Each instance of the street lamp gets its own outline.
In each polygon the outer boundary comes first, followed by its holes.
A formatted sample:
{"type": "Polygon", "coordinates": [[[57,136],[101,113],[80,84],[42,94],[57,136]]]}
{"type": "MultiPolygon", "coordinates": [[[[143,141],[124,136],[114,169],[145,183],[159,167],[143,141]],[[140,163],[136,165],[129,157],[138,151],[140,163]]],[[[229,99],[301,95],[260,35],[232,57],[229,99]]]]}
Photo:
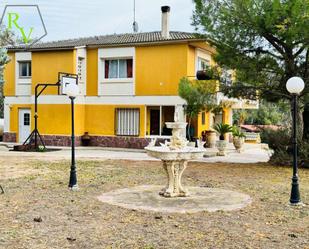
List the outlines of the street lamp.
{"type": "Polygon", "coordinates": [[[78,189],[77,180],[76,170],[75,157],[75,143],[74,124],[74,100],[79,94],[79,89],[78,85],[74,84],[69,84],[66,88],[66,92],[67,96],[71,99],[71,118],[72,129],[71,146],[71,166],[70,175],[69,188],[72,190],[76,190],[78,189]]]}
{"type": "Polygon", "coordinates": [[[298,110],[297,101],[298,95],[303,91],[305,84],[304,86],[304,81],[299,77],[292,77],[287,81],[286,86],[288,92],[292,94],[293,98],[292,116],[293,118],[293,169],[292,186],[290,199],[290,203],[294,205],[301,203],[300,196],[298,178],[298,168],[297,155],[298,151],[297,146],[297,114],[298,110]]]}

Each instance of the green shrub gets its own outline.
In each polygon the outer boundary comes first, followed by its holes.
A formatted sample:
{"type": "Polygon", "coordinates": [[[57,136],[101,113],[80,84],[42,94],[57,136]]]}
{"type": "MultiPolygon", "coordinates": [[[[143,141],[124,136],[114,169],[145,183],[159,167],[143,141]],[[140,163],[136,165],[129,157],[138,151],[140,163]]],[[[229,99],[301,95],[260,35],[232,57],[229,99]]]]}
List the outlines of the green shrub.
{"type": "Polygon", "coordinates": [[[280,129],[276,130],[270,129],[263,129],[260,133],[261,142],[263,143],[267,143],[271,149],[275,150],[273,151],[282,150],[287,150],[290,145],[290,131],[287,129],[280,129]]]}
{"type": "MultiPolygon", "coordinates": [[[[273,130],[269,129],[266,129],[260,132],[261,140],[263,143],[267,143],[274,152],[270,159],[270,163],[274,165],[284,166],[288,166],[292,165],[293,155],[290,132],[288,129],[273,130]]],[[[298,154],[299,166],[302,167],[309,168],[309,140],[302,140],[298,145],[298,154]]]]}

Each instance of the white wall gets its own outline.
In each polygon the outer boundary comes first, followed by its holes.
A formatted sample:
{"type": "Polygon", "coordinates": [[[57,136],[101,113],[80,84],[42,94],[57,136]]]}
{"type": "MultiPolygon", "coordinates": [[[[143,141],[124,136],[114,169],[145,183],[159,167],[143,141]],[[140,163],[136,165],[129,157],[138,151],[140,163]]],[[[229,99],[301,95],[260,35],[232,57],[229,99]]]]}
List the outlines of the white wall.
{"type": "Polygon", "coordinates": [[[15,55],[15,75],[16,95],[19,96],[24,96],[31,95],[31,84],[32,82],[31,77],[27,78],[20,78],[19,75],[19,62],[22,61],[31,61],[32,59],[32,57],[31,52],[16,52],[15,55]]]}

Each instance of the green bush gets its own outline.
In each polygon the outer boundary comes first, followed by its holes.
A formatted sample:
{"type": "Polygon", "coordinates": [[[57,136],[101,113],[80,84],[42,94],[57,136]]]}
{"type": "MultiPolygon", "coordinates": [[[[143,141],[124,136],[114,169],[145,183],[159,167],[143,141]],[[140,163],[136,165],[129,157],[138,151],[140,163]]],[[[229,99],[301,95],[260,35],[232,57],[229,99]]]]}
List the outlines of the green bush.
{"type": "Polygon", "coordinates": [[[275,150],[273,151],[282,150],[287,150],[290,145],[290,131],[287,129],[280,129],[276,130],[270,129],[263,129],[260,133],[261,142],[263,143],[267,143],[271,149],[275,150]]]}
{"type": "MultiPolygon", "coordinates": [[[[267,143],[274,152],[270,159],[270,163],[275,165],[284,166],[288,166],[292,165],[293,156],[293,152],[292,148],[290,131],[287,129],[272,130],[270,129],[264,129],[260,134],[261,140],[263,143],[267,143]]],[[[299,166],[302,167],[309,168],[309,140],[302,140],[298,145],[298,152],[299,166]]]]}

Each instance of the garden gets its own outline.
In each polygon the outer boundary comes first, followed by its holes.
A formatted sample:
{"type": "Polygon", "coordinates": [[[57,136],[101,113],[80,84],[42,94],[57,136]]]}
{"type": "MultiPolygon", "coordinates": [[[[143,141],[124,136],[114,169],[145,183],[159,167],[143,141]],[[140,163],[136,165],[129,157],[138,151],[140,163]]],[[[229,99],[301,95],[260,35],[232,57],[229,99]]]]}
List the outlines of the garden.
{"type": "MultiPolygon", "coordinates": [[[[70,161],[53,160],[43,161],[25,158],[20,161],[13,157],[2,158],[0,163],[8,168],[0,168],[0,181],[5,193],[0,195],[0,248],[54,248],[190,248],[232,248],[269,248],[308,248],[309,240],[309,207],[295,207],[289,205],[291,169],[286,167],[274,166],[265,163],[257,164],[235,164],[190,162],[184,177],[185,185],[235,190],[251,195],[253,202],[246,208],[229,212],[204,212],[180,214],[172,213],[149,212],[138,210],[127,209],[100,202],[98,198],[102,193],[121,188],[146,184],[162,185],[164,176],[160,162],[128,161],[122,160],[78,161],[78,173],[80,190],[76,192],[67,190],[70,161]]],[[[301,169],[299,173],[300,177],[302,200],[306,202],[309,197],[309,170],[301,169]]]]}

